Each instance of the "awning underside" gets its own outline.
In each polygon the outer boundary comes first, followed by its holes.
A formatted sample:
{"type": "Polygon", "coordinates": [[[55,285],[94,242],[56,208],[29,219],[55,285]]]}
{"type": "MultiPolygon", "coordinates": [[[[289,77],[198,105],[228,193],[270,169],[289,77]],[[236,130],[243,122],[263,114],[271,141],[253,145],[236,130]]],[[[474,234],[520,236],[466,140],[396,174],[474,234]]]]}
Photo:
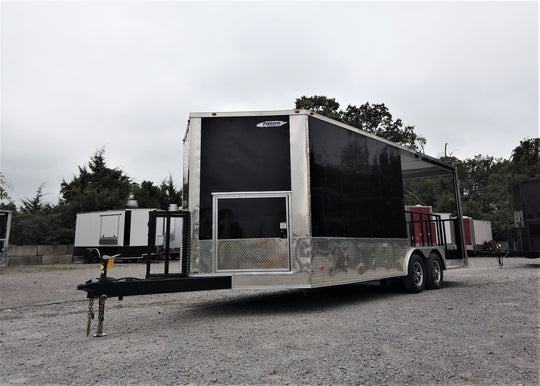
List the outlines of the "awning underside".
{"type": "Polygon", "coordinates": [[[429,177],[445,175],[451,175],[453,172],[453,168],[433,159],[412,154],[402,153],[401,156],[401,164],[403,179],[410,179],[424,177],[429,177]]]}

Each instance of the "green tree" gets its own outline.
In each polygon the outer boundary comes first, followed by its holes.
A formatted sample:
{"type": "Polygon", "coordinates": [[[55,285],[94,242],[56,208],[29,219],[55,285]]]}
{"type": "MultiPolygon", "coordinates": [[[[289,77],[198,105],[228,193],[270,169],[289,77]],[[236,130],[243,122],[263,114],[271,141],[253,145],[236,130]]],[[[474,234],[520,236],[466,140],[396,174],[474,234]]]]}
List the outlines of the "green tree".
{"type": "Polygon", "coordinates": [[[487,220],[491,222],[494,239],[503,240],[508,229],[513,228],[513,214],[511,188],[513,184],[522,181],[540,180],[540,159],[539,152],[540,138],[523,139],[518,146],[514,149],[509,160],[478,155],[473,158],[462,161],[450,159],[451,163],[457,166],[459,175],[463,214],[479,220],[487,220]]]}
{"type": "Polygon", "coordinates": [[[540,179],[540,138],[533,138],[531,139],[525,139],[519,142],[521,143],[513,150],[510,160],[511,164],[511,173],[513,174],[515,182],[520,181],[531,181],[540,179]]]}
{"type": "Polygon", "coordinates": [[[348,105],[346,111],[342,113],[342,121],[345,123],[396,143],[398,143],[418,151],[423,151],[426,143],[426,138],[417,135],[414,131],[414,126],[404,126],[401,119],[394,120],[387,107],[383,104],[374,104],[366,103],[358,107],[353,105],[348,105]]]}
{"type": "Polygon", "coordinates": [[[87,166],[79,166],[79,175],[74,177],[71,182],[62,181],[60,192],[60,204],[70,209],[73,215],[73,220],[76,213],[119,208],[127,202],[130,194],[132,185],[130,179],[121,169],[108,167],[104,156],[104,150],[103,148],[96,151],[90,160],[87,166]]]}
{"type": "Polygon", "coordinates": [[[510,159],[498,162],[493,169],[485,186],[482,191],[481,202],[482,200],[485,218],[492,222],[492,226],[494,238],[500,239],[504,239],[507,231],[514,227],[514,222],[512,202],[512,186],[517,183],[527,181],[540,180],[540,156],[539,152],[540,142],[540,138],[523,139],[518,146],[513,149],[510,159]]]}
{"type": "Polygon", "coordinates": [[[43,210],[51,208],[51,205],[43,201],[43,198],[45,194],[43,191],[44,183],[37,188],[36,195],[32,198],[26,198],[22,200],[22,205],[20,209],[20,213],[34,213],[43,210]]]}
{"type": "Polygon", "coordinates": [[[458,174],[463,215],[479,220],[491,221],[493,238],[501,240],[505,232],[511,224],[513,217],[510,206],[510,192],[508,182],[508,161],[500,158],[496,158],[489,156],[478,155],[462,161],[454,157],[441,157],[442,160],[454,165],[458,169],[458,174]]]}
{"type": "Polygon", "coordinates": [[[139,185],[135,183],[132,187],[132,197],[137,201],[139,208],[157,208],[162,209],[160,200],[161,196],[161,191],[159,187],[154,185],[151,181],[144,181],[139,185]]]}
{"type": "Polygon", "coordinates": [[[492,231],[494,239],[499,240],[503,240],[507,230],[513,227],[514,223],[514,219],[512,205],[511,189],[513,178],[510,165],[510,161],[504,160],[495,164],[487,181],[486,186],[482,189],[481,198],[482,207],[481,209],[483,218],[477,218],[491,221],[492,225],[492,231]]]}
{"type": "Polygon", "coordinates": [[[155,186],[151,181],[143,181],[140,185],[134,184],[132,190],[133,199],[137,200],[138,206],[142,208],[157,208],[167,210],[170,204],[176,204],[180,206],[182,203],[182,191],[177,189],[174,183],[171,175],[169,175],[168,179],[163,180],[160,186],[155,186]]]}
{"type": "Polygon", "coordinates": [[[14,204],[7,190],[11,188],[11,186],[2,173],[0,171],[0,208],[4,209],[8,209],[12,210],[15,205],[14,204]]]}
{"type": "Polygon", "coordinates": [[[324,96],[319,96],[315,95],[311,97],[302,96],[302,97],[296,99],[295,108],[300,109],[306,109],[328,117],[337,120],[342,121],[341,111],[339,111],[340,104],[336,102],[335,98],[328,98],[324,96]]]}
{"type": "Polygon", "coordinates": [[[12,244],[19,245],[38,244],[42,245],[57,244],[68,244],[73,242],[73,229],[65,225],[66,221],[61,207],[52,205],[44,201],[45,194],[42,185],[37,189],[35,197],[23,199],[21,207],[13,213],[10,241],[12,244]]]}
{"type": "Polygon", "coordinates": [[[297,108],[307,109],[357,128],[418,151],[423,151],[426,143],[426,139],[416,134],[414,130],[414,126],[404,126],[401,119],[394,120],[387,107],[383,104],[374,104],[366,103],[358,107],[354,105],[349,105],[345,111],[339,110],[339,103],[333,98],[329,98],[315,95],[311,97],[302,96],[296,99],[295,106],[297,108]]]}
{"type": "Polygon", "coordinates": [[[105,152],[103,148],[96,151],[91,157],[88,165],[79,166],[79,175],[74,177],[69,183],[63,180],[61,184],[59,204],[53,208],[55,216],[58,220],[59,236],[63,240],[68,239],[73,242],[75,223],[77,213],[120,208],[127,203],[132,186],[131,180],[121,169],[108,167],[104,156],[105,152]]]}
{"type": "Polygon", "coordinates": [[[460,181],[461,192],[464,202],[472,201],[477,202],[482,204],[482,211],[486,211],[485,203],[483,201],[483,197],[484,189],[488,182],[489,178],[497,164],[504,161],[501,159],[495,159],[492,157],[478,155],[471,159],[467,159],[458,165],[458,170],[460,181]]]}
{"type": "Polygon", "coordinates": [[[458,214],[455,211],[455,200],[453,184],[453,180],[451,176],[437,176],[435,177],[429,177],[405,180],[403,186],[404,192],[405,206],[411,206],[420,205],[427,206],[431,206],[434,213],[450,213],[454,216],[458,214]]]}
{"type": "Polygon", "coordinates": [[[170,204],[176,204],[181,207],[182,203],[182,191],[177,189],[172,180],[172,175],[169,175],[168,179],[164,180],[160,185],[160,189],[162,193],[162,199],[161,203],[163,209],[167,209],[170,204]]]}

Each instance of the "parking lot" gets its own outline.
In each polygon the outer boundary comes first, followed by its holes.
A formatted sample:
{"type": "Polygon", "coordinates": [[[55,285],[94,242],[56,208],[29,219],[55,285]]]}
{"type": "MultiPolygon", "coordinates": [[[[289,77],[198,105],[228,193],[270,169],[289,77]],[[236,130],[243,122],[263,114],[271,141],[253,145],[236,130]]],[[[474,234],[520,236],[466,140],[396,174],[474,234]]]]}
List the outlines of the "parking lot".
{"type": "MultiPolygon", "coordinates": [[[[27,383],[87,384],[91,383],[220,384],[299,384],[510,384],[537,385],[539,380],[539,288],[540,259],[508,258],[501,270],[494,258],[472,258],[468,269],[445,271],[445,288],[412,295],[399,288],[386,288],[370,285],[345,286],[304,291],[300,290],[232,290],[141,296],[107,300],[104,329],[108,336],[100,338],[86,337],[87,307],[86,294],[76,290],[76,285],[100,275],[98,266],[80,264],[9,268],[0,270],[0,384],[27,383]]],[[[108,274],[113,277],[144,276],[144,264],[117,264],[108,274]]]]}

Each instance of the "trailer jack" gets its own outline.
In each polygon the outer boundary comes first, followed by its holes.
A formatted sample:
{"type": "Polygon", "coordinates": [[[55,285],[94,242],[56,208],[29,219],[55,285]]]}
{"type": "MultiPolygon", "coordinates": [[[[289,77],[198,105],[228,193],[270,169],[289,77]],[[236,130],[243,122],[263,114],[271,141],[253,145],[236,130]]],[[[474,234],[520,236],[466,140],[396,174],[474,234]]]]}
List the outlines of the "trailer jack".
{"type": "MultiPolygon", "coordinates": [[[[99,296],[98,321],[96,334],[92,335],[95,337],[102,337],[107,335],[103,331],[103,327],[105,307],[105,302],[108,295],[102,294],[99,296]]],[[[110,264],[114,262],[114,258],[120,255],[109,256],[105,255],[102,258],[100,255],[99,250],[96,249],[99,257],[100,257],[101,269],[100,281],[107,281],[107,270],[110,264]]],[[[89,297],[88,312],[87,328],[86,332],[86,336],[89,336],[91,329],[91,325],[92,321],[95,317],[93,308],[94,302],[94,297],[89,297]]]]}

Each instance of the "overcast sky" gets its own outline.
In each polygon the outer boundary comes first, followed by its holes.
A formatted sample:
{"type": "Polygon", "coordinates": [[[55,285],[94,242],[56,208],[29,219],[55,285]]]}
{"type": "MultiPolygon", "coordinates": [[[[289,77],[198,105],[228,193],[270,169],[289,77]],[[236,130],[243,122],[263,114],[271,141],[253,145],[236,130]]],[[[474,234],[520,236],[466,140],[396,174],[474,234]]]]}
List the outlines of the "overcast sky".
{"type": "Polygon", "coordinates": [[[104,146],[109,167],[119,167],[137,183],[147,179],[158,184],[171,173],[177,186],[181,186],[183,139],[189,112],[293,109],[297,97],[320,95],[336,98],[344,110],[348,104],[384,103],[394,115],[427,139],[426,154],[442,156],[447,142],[448,152],[463,160],[479,154],[508,158],[521,139],[538,137],[538,2],[295,2],[56,2],[1,2],[1,103],[0,170],[11,184],[10,196],[16,201],[34,196],[37,188],[44,183],[45,201],[57,203],[62,178],[69,182],[95,151],[104,146]]]}

